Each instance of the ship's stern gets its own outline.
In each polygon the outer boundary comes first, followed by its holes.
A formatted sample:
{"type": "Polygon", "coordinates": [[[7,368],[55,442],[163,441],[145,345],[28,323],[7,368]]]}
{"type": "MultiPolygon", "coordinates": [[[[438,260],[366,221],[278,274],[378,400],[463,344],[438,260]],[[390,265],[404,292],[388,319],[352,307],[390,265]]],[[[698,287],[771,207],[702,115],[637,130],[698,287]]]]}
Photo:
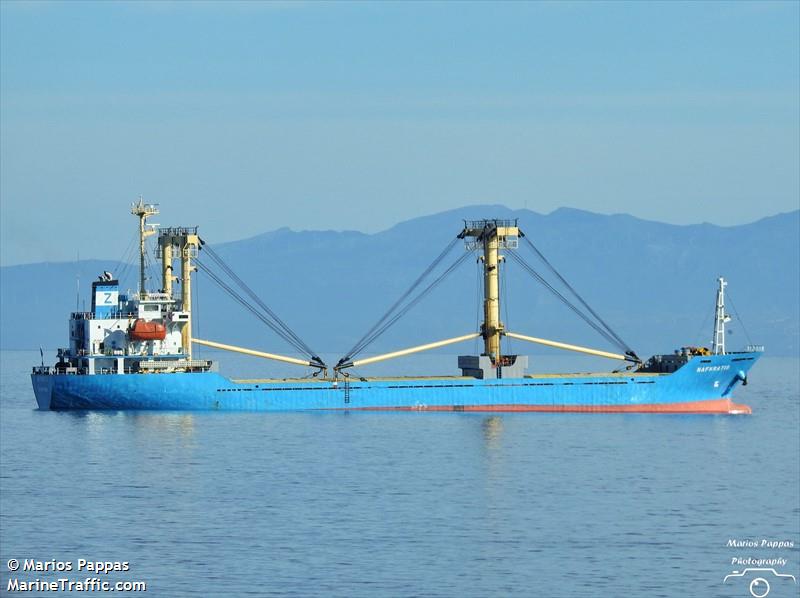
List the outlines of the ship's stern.
{"type": "Polygon", "coordinates": [[[32,384],[39,410],[50,410],[53,391],[53,375],[39,372],[35,371],[31,374],[32,384]]]}

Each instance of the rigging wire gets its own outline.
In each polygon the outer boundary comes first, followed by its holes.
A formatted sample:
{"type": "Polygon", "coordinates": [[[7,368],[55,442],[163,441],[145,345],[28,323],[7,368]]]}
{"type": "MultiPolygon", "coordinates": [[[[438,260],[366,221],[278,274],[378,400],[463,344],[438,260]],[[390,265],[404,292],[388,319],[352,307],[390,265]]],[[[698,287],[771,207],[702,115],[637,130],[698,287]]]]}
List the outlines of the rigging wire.
{"type": "Polygon", "coordinates": [[[378,336],[372,336],[379,328],[391,315],[414,291],[422,282],[439,264],[449,253],[459,240],[459,237],[455,237],[448,244],[409,287],[382,316],[356,343],[347,353],[348,357],[352,357],[360,352],[378,336]]]}
{"type": "MultiPolygon", "coordinates": [[[[482,301],[482,267],[480,258],[475,260],[476,268],[476,321],[475,330],[480,330],[480,327],[482,319],[481,315],[482,301]]],[[[478,338],[473,341],[474,351],[477,355],[480,350],[479,346],[480,342],[478,338]]]]}
{"type": "Polygon", "coordinates": [[[197,264],[201,271],[205,272],[220,288],[226,292],[236,301],[252,313],[282,338],[294,346],[290,339],[279,329],[264,315],[248,302],[219,276],[210,269],[199,259],[195,259],[195,264],[197,264]]]}
{"type": "MultiPolygon", "coordinates": [[[[507,272],[508,268],[507,261],[503,258],[500,262],[502,287],[502,295],[504,298],[503,304],[505,313],[505,325],[507,328],[510,320],[509,315],[509,295],[507,292],[507,280],[508,276],[507,272]]],[[[512,339],[504,335],[502,338],[505,344],[505,352],[509,354],[513,354],[512,347],[513,346],[512,339]]]]}
{"type": "Polygon", "coordinates": [[[554,275],[558,278],[583,306],[605,329],[615,340],[615,344],[629,353],[633,353],[631,347],[621,339],[605,321],[588,304],[582,297],[566,280],[533,243],[525,235],[521,234],[521,236],[527,245],[542,261],[554,275]]]}
{"type": "Polygon", "coordinates": [[[400,310],[380,328],[374,332],[358,351],[360,352],[375,341],[380,336],[384,333],[417,304],[445,279],[460,265],[465,261],[470,254],[465,252],[421,292],[400,310]]]}
{"type": "Polygon", "coordinates": [[[285,333],[289,336],[306,352],[311,355],[315,355],[315,352],[294,333],[285,322],[282,321],[256,294],[224,261],[220,256],[209,247],[204,247],[212,258],[244,291],[260,307],[264,310],[285,333]]]}
{"type": "Polygon", "coordinates": [[[698,346],[705,346],[706,341],[702,340],[704,335],[704,331],[709,320],[711,315],[711,311],[705,310],[704,311],[705,314],[699,329],[694,338],[697,339],[698,346]]]}
{"type": "MultiPolygon", "coordinates": [[[[196,258],[195,263],[204,272],[223,290],[232,298],[242,306],[254,315],[280,337],[301,353],[306,354],[307,352],[302,345],[298,344],[295,340],[268,317],[245,299],[210,268],[200,260],[196,258]]],[[[309,353],[313,361],[314,360],[321,362],[314,352],[309,353]]]]}
{"type": "MultiPolygon", "coordinates": [[[[200,320],[199,297],[200,296],[199,289],[199,284],[198,284],[200,277],[196,276],[194,280],[194,284],[192,284],[191,289],[193,297],[192,300],[192,317],[190,323],[199,337],[201,335],[200,328],[200,320]]],[[[198,354],[201,352],[196,349],[196,353],[198,354]]],[[[198,344],[198,350],[200,347],[198,344]]]]}
{"type": "Polygon", "coordinates": [[[516,252],[508,252],[518,264],[519,264],[532,276],[560,300],[577,315],[581,318],[607,340],[624,351],[632,353],[624,343],[617,341],[615,337],[610,334],[579,309],[545,279],[516,252]]]}
{"type": "Polygon", "coordinates": [[[471,252],[466,251],[458,258],[423,290],[396,313],[362,342],[355,352],[350,352],[340,360],[340,364],[351,360],[356,354],[361,352],[383,334],[401,318],[416,305],[446,278],[471,255],[471,252]]]}
{"type": "Polygon", "coordinates": [[[727,297],[730,303],[734,313],[741,326],[750,345],[754,345],[754,344],[745,326],[743,321],[739,315],[731,296],[730,292],[728,292],[727,297]]]}
{"type": "Polygon", "coordinates": [[[236,301],[269,327],[283,339],[290,343],[295,348],[299,350],[302,348],[296,346],[288,336],[281,330],[266,316],[260,312],[219,276],[199,259],[195,259],[195,262],[201,270],[207,274],[217,285],[236,301]]]}
{"type": "Polygon", "coordinates": [[[117,278],[120,282],[121,285],[129,273],[131,267],[134,260],[133,257],[134,247],[138,238],[138,232],[137,234],[132,235],[126,248],[123,253],[119,263],[120,267],[120,272],[117,278]]]}
{"type": "Polygon", "coordinates": [[[212,259],[233,281],[237,283],[242,290],[272,319],[276,327],[283,331],[281,336],[296,348],[312,357],[318,359],[316,352],[312,349],[282,320],[258,296],[227,264],[216,252],[207,245],[202,246],[212,259]]]}
{"type": "Polygon", "coordinates": [[[150,252],[152,251],[155,256],[155,249],[153,248],[148,249],[147,245],[146,243],[145,250],[145,262],[146,282],[151,282],[159,279],[159,274],[157,265],[158,261],[154,259],[151,259],[150,252]]]}

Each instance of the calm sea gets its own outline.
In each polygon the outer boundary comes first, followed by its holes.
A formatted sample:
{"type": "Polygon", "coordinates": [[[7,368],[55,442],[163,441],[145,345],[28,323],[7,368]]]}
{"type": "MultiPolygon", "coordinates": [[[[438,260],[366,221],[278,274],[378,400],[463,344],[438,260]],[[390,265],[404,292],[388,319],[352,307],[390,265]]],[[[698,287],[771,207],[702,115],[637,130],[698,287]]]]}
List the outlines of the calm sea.
{"type": "MultiPolygon", "coordinates": [[[[747,579],[723,586],[723,576],[746,567],[733,564],[733,559],[786,560],[775,570],[800,576],[800,369],[797,359],[763,358],[736,397],[754,408],[753,416],[675,416],[669,415],[345,413],[324,414],[37,412],[28,373],[39,352],[3,352],[0,409],[0,594],[7,595],[9,580],[83,580],[96,574],[83,570],[64,573],[9,572],[7,560],[99,561],[127,561],[130,571],[98,576],[104,580],[146,581],[148,596],[376,596],[709,597],[750,596],[747,579]],[[729,540],[757,542],[757,547],[731,548],[729,540]],[[793,542],[794,548],[759,546],[762,542],[793,542]]],[[[798,596],[798,586],[770,577],[771,596],[798,596]]]]}

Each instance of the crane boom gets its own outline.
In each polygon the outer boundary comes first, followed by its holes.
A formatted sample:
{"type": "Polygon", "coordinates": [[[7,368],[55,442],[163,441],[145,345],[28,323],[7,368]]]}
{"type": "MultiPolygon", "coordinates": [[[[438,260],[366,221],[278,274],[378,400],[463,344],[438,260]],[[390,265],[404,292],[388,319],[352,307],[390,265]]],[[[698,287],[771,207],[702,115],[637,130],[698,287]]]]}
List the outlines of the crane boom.
{"type": "Polygon", "coordinates": [[[613,359],[628,361],[636,361],[631,356],[622,354],[613,353],[555,341],[513,333],[509,331],[504,331],[506,336],[520,340],[552,347],[613,359]]]}
{"type": "Polygon", "coordinates": [[[217,342],[192,338],[193,343],[213,348],[240,353],[253,356],[274,360],[297,365],[324,368],[324,364],[292,357],[269,353],[241,347],[219,343],[217,342]]]}
{"type": "Polygon", "coordinates": [[[339,370],[350,367],[366,365],[373,363],[441,347],[476,338],[482,335],[480,333],[472,333],[470,334],[412,347],[388,353],[366,358],[353,361],[348,361],[338,364],[335,369],[339,370]]]}

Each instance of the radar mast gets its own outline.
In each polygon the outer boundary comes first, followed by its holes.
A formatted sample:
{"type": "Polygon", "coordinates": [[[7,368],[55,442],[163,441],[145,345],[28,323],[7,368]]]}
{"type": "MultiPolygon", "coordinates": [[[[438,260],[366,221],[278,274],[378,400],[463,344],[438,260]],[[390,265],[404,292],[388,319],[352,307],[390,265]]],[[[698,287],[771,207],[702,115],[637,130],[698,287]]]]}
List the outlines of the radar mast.
{"type": "Polygon", "coordinates": [[[160,213],[156,204],[145,204],[140,196],[138,202],[134,203],[131,208],[131,213],[139,218],[140,263],[139,295],[141,300],[147,296],[146,285],[145,258],[146,245],[145,244],[146,238],[156,233],[157,224],[147,224],[147,218],[160,213]]]}

